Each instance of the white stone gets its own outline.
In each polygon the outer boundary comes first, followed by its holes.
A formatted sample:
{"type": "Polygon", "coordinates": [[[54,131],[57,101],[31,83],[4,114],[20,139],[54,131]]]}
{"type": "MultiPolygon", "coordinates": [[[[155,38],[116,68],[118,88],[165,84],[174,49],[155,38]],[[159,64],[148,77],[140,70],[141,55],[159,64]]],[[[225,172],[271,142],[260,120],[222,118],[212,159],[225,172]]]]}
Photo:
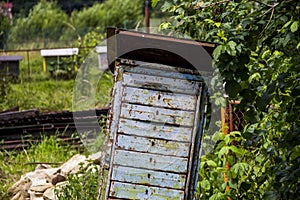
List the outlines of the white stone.
{"type": "Polygon", "coordinates": [[[80,163],[84,163],[86,161],[86,157],[83,155],[77,154],[75,155],[65,163],[62,165],[60,167],[62,174],[66,175],[70,173],[75,173],[79,171],[80,167],[80,163]]]}
{"type": "Polygon", "coordinates": [[[44,200],[58,200],[57,195],[56,197],[55,193],[54,189],[55,191],[54,187],[50,187],[52,188],[48,188],[44,193],[43,196],[44,200]]]}

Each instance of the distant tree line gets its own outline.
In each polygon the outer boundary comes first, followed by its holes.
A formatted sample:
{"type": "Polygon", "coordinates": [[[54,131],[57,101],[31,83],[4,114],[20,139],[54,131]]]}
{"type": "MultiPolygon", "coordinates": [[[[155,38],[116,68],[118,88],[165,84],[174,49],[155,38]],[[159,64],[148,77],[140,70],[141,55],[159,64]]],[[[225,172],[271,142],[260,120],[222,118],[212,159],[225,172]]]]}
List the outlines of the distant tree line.
{"type": "MultiPolygon", "coordinates": [[[[73,10],[80,10],[84,8],[85,7],[89,7],[93,5],[95,3],[100,3],[104,1],[105,0],[59,0],[53,1],[54,0],[48,2],[57,2],[57,5],[64,11],[69,14],[71,14],[73,10]]],[[[10,0],[8,1],[13,3],[13,14],[17,16],[23,15],[27,15],[33,7],[39,3],[41,1],[39,0],[30,0],[32,1],[24,0],[10,0]]]]}
{"type": "Polygon", "coordinates": [[[60,46],[64,46],[73,45],[71,43],[78,40],[91,31],[97,30],[99,34],[103,34],[105,31],[105,27],[112,26],[131,29],[136,27],[142,22],[143,14],[143,0],[116,0],[96,1],[92,0],[88,1],[74,0],[76,1],[51,1],[43,0],[26,2],[28,1],[17,1],[13,1],[13,9],[14,19],[13,24],[6,22],[5,17],[1,15],[0,32],[0,49],[10,49],[23,48],[27,46],[38,48],[43,47],[48,47],[53,43],[60,44],[60,46]]]}

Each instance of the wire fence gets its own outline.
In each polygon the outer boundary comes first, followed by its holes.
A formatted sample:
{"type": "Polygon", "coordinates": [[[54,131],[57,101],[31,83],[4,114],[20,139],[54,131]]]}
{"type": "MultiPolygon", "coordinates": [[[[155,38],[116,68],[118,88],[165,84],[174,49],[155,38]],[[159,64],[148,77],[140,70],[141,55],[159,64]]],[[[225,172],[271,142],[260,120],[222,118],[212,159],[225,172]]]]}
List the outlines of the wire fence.
{"type": "Polygon", "coordinates": [[[245,111],[237,107],[237,105],[241,102],[237,101],[233,101],[229,102],[229,107],[226,112],[229,112],[229,128],[230,132],[235,131],[242,131],[247,123],[248,122],[244,119],[244,115],[245,111]]]}
{"type": "MultiPolygon", "coordinates": [[[[47,65],[53,63],[46,62],[44,57],[40,54],[42,49],[26,49],[22,50],[0,51],[0,73],[1,77],[0,84],[0,110],[6,110],[16,106],[18,106],[21,110],[37,108],[41,108],[45,111],[49,110],[72,110],[72,98],[74,90],[74,81],[77,73],[75,69],[73,68],[65,74],[54,74],[49,71],[53,66],[47,65]],[[22,59],[14,62],[14,67],[10,66],[6,60],[12,58],[17,57],[22,59]],[[10,76],[11,72],[7,73],[11,69],[16,70],[15,66],[15,62],[18,62],[17,77],[13,71],[14,77],[10,76]],[[45,63],[48,67],[45,71],[45,63]]],[[[63,59],[59,60],[57,58],[58,64],[54,63],[54,65],[58,65],[63,66],[62,62],[65,62],[67,66],[73,66],[63,59]]],[[[85,47],[78,50],[82,51],[95,49],[95,47],[85,47]]],[[[76,60],[77,67],[80,68],[80,62],[76,60]]],[[[60,69],[55,71],[61,71],[60,69]]]]}

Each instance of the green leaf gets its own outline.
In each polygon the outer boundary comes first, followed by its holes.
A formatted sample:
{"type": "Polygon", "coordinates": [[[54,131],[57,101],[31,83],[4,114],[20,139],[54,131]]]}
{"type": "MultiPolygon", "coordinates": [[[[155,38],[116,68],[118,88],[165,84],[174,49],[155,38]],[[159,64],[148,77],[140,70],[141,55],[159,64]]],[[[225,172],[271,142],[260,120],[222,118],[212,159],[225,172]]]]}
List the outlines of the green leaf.
{"type": "Polygon", "coordinates": [[[228,45],[231,49],[235,49],[236,45],[237,46],[236,42],[232,41],[230,41],[227,43],[227,47],[228,45]]]}
{"type": "Polygon", "coordinates": [[[230,96],[228,97],[235,98],[237,95],[241,90],[241,85],[236,82],[237,81],[231,80],[233,81],[227,81],[225,85],[225,89],[226,93],[230,96]]]}
{"type": "Polygon", "coordinates": [[[254,80],[258,81],[261,77],[260,73],[256,72],[257,73],[253,73],[249,78],[249,82],[252,82],[254,80]]]}
{"type": "Polygon", "coordinates": [[[226,50],[228,54],[232,56],[236,56],[236,51],[237,53],[236,48],[237,44],[233,41],[229,41],[226,45],[226,50]]]}
{"type": "Polygon", "coordinates": [[[221,148],[218,153],[218,157],[221,158],[223,157],[221,156],[227,155],[229,153],[230,147],[229,146],[225,146],[221,148]]]}
{"type": "Polygon", "coordinates": [[[209,160],[206,162],[208,165],[208,166],[215,167],[218,165],[214,162],[215,161],[209,160]]]}
{"type": "Polygon", "coordinates": [[[213,52],[213,56],[215,60],[218,60],[219,56],[224,52],[225,48],[223,45],[218,45],[220,46],[217,46],[213,52]]]}
{"type": "Polygon", "coordinates": [[[300,145],[296,146],[292,149],[292,154],[291,152],[290,159],[292,160],[296,159],[300,157],[300,145]]]}
{"type": "Polygon", "coordinates": [[[263,199],[266,200],[274,200],[278,199],[278,194],[274,191],[267,191],[269,192],[265,192],[263,196],[263,199]]]}
{"type": "Polygon", "coordinates": [[[299,22],[298,21],[294,21],[291,26],[290,28],[292,32],[296,32],[297,31],[299,26],[299,22]]]}
{"type": "Polygon", "coordinates": [[[227,195],[223,194],[225,193],[218,192],[218,193],[212,195],[209,199],[210,200],[227,200],[227,195]]]}
{"type": "Polygon", "coordinates": [[[160,0],[152,0],[152,8],[156,7],[156,6],[160,0]]]}
{"type": "Polygon", "coordinates": [[[214,24],[215,22],[213,20],[209,19],[205,19],[204,21],[209,23],[210,24],[214,24]]]}
{"type": "Polygon", "coordinates": [[[251,183],[243,182],[242,182],[240,187],[243,191],[247,192],[251,187],[251,183]]]}
{"type": "Polygon", "coordinates": [[[205,190],[210,190],[211,186],[209,181],[206,179],[204,179],[204,180],[200,182],[201,188],[203,188],[205,190]]]}
{"type": "Polygon", "coordinates": [[[159,30],[159,31],[168,29],[171,25],[171,23],[169,22],[165,22],[161,24],[160,23],[159,30]]]}
{"type": "Polygon", "coordinates": [[[233,178],[236,178],[237,176],[241,177],[249,171],[250,167],[251,166],[247,163],[237,163],[233,165],[230,170],[232,172],[233,178]]]}
{"type": "Polygon", "coordinates": [[[168,11],[173,5],[174,4],[169,3],[171,2],[165,1],[166,2],[162,5],[161,10],[164,12],[168,11]]]}

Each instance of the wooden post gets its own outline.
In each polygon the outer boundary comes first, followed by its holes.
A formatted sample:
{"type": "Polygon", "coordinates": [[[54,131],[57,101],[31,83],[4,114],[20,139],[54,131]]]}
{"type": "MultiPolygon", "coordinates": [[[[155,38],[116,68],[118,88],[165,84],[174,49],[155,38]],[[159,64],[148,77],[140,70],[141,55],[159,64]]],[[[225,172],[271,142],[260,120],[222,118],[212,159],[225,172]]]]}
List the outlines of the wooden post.
{"type": "MultiPolygon", "coordinates": [[[[227,108],[221,108],[221,113],[222,117],[221,115],[222,125],[222,131],[225,136],[230,132],[229,127],[229,107],[227,102],[226,107],[227,108]]],[[[226,174],[230,169],[230,165],[229,162],[226,162],[225,166],[226,172],[224,174],[224,182],[227,183],[229,182],[229,179],[226,174]]],[[[226,186],[226,187],[225,191],[229,191],[230,190],[229,186],[226,186]]],[[[229,197],[228,199],[230,199],[229,197]]]]}
{"type": "Polygon", "coordinates": [[[150,12],[149,14],[150,10],[149,12],[150,8],[149,10],[150,5],[150,1],[149,0],[145,0],[145,32],[148,33],[149,33],[150,21],[150,12]]]}
{"type": "Polygon", "coordinates": [[[43,72],[46,73],[46,57],[43,57],[43,72]]]}

